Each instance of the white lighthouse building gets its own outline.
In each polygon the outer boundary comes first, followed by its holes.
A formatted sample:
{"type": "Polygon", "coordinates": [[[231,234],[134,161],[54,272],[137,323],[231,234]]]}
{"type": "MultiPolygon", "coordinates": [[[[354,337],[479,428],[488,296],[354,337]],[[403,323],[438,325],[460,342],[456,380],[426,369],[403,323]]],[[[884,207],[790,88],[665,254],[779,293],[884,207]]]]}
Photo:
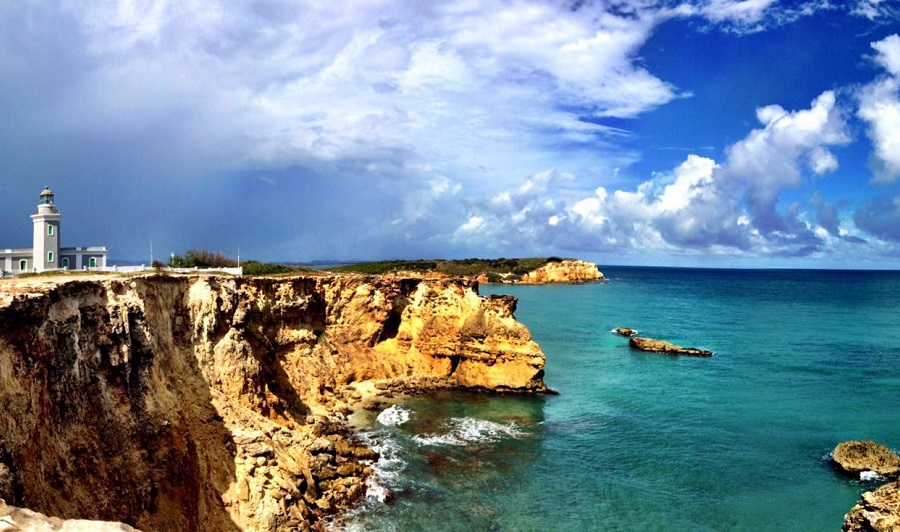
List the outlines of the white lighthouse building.
{"type": "Polygon", "coordinates": [[[0,249],[0,274],[16,274],[30,272],[42,272],[52,270],[60,270],[104,269],[107,265],[107,249],[103,247],[61,247],[61,239],[60,224],[62,216],[54,203],[54,193],[46,186],[40,194],[37,212],[31,215],[33,226],[33,249],[0,249]]]}

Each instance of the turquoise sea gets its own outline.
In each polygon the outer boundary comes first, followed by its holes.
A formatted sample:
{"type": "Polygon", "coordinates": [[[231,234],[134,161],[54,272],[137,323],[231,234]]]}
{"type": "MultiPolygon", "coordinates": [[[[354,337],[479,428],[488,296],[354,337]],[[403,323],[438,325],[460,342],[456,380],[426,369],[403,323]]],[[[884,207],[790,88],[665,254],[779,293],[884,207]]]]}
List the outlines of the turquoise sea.
{"type": "Polygon", "coordinates": [[[829,467],[828,454],[839,441],[872,438],[898,450],[900,441],[900,272],[726,270],[602,267],[609,284],[542,286],[482,286],[481,293],[508,293],[520,298],[516,317],[527,325],[547,356],[545,383],[560,395],[540,397],[491,397],[457,394],[415,399],[373,415],[363,436],[382,451],[378,479],[366,501],[344,523],[349,530],[441,531],[522,530],[839,530],[845,514],[863,492],[878,485],[842,478],[829,467]],[[679,358],[631,351],[626,339],[610,332],[616,326],[632,327],[645,335],[714,351],[713,358],[679,358]]]}

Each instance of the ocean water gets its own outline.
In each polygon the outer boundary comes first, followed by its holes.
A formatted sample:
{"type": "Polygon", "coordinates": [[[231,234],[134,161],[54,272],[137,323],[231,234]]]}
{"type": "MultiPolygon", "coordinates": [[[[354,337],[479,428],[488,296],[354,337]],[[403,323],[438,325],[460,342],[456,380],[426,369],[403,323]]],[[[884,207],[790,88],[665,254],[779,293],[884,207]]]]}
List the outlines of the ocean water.
{"type": "Polygon", "coordinates": [[[383,453],[369,497],[344,523],[348,530],[424,531],[523,530],[839,530],[845,514],[863,492],[878,485],[844,478],[832,471],[827,457],[836,444],[847,439],[872,439],[900,449],[900,272],[713,270],[609,267],[602,269],[611,283],[570,286],[482,286],[482,293],[510,293],[520,298],[516,317],[527,325],[547,356],[545,383],[560,395],[539,397],[492,397],[458,394],[418,398],[370,415],[363,435],[383,453]],[[671,357],[629,350],[626,339],[611,332],[618,325],[637,329],[641,334],[714,351],[712,358],[671,357]]]}

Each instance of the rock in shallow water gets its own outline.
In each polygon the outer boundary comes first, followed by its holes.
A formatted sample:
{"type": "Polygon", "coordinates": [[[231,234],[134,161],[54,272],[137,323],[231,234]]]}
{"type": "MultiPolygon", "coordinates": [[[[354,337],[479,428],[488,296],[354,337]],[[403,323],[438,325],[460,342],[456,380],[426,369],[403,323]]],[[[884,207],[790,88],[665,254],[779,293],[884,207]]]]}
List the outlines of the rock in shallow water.
{"type": "Polygon", "coordinates": [[[661,340],[649,338],[631,337],[629,341],[629,346],[642,351],[660,353],[670,355],[679,355],[709,357],[713,354],[711,351],[690,347],[683,347],[661,340]]]}
{"type": "Polygon", "coordinates": [[[884,445],[871,441],[846,441],[837,445],[832,454],[832,460],[839,470],[848,475],[859,478],[861,473],[870,471],[884,477],[896,477],[900,472],[900,457],[884,445]]]}
{"type": "Polygon", "coordinates": [[[615,332],[623,336],[630,337],[635,336],[638,332],[633,329],[625,327],[619,327],[614,329],[615,332]]]}

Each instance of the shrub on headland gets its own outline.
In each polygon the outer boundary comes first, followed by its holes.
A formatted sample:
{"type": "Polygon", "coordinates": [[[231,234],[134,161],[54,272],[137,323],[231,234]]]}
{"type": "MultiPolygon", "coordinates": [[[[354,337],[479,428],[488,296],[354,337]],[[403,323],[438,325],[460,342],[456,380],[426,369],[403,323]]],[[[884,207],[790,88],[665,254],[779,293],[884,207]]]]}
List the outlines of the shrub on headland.
{"type": "Polygon", "coordinates": [[[494,272],[489,272],[486,274],[487,282],[492,283],[503,283],[505,278],[498,273],[494,272]]]}
{"type": "Polygon", "coordinates": [[[242,267],[244,275],[270,275],[307,272],[312,270],[300,266],[263,262],[252,260],[240,262],[236,259],[227,256],[220,252],[193,249],[185,252],[184,256],[174,255],[170,258],[169,264],[164,264],[159,261],[154,261],[153,267],[159,269],[167,267],[180,268],[197,268],[206,269],[242,267]]]}
{"type": "Polygon", "coordinates": [[[183,256],[174,255],[171,259],[169,266],[177,268],[230,268],[238,266],[238,261],[225,255],[221,252],[214,252],[206,250],[187,250],[183,256]]]}
{"type": "Polygon", "coordinates": [[[276,263],[265,263],[251,260],[242,264],[244,275],[268,275],[289,273],[303,271],[309,271],[305,268],[304,268],[276,263]]]}
{"type": "Polygon", "coordinates": [[[393,260],[388,261],[366,262],[351,264],[332,269],[333,271],[371,275],[378,275],[392,272],[403,271],[426,272],[434,271],[438,269],[438,264],[434,261],[419,260],[415,261],[393,260]]]}

